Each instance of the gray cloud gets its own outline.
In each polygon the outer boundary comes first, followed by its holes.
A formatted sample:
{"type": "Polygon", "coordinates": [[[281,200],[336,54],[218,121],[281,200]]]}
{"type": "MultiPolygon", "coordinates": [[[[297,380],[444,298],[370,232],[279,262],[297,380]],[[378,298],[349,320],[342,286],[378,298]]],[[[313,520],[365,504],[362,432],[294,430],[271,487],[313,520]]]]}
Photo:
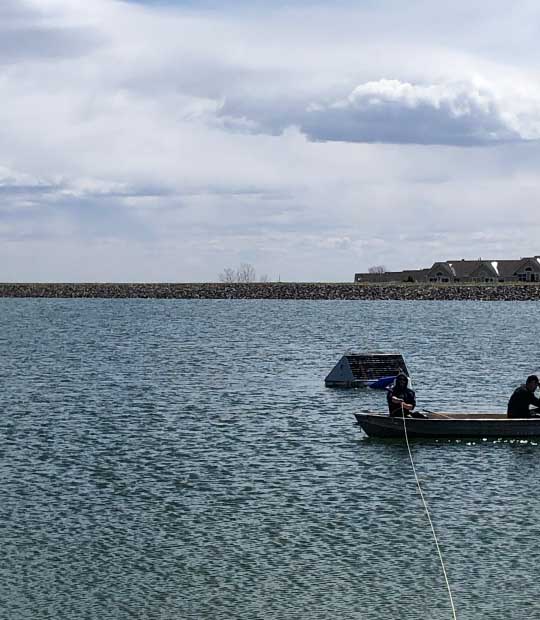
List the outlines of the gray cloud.
{"type": "Polygon", "coordinates": [[[467,146],[478,146],[539,139],[540,108],[534,100],[528,102],[532,111],[513,110],[513,100],[496,95],[488,86],[480,86],[468,81],[449,83],[420,85],[394,80],[381,79],[359,85],[344,99],[322,104],[314,103],[301,105],[299,101],[277,103],[245,100],[241,102],[234,100],[225,104],[219,112],[226,118],[241,116],[253,122],[246,126],[250,131],[277,134],[292,125],[297,126],[311,140],[322,141],[467,146]]]}
{"type": "Polygon", "coordinates": [[[17,27],[0,29],[0,63],[5,64],[20,60],[31,58],[35,59],[56,58],[67,56],[83,56],[98,46],[102,41],[93,30],[85,28],[64,28],[62,29],[36,26],[34,27],[17,27]]]}
{"type": "Polygon", "coordinates": [[[25,196],[40,196],[44,194],[49,194],[55,192],[58,188],[53,186],[39,185],[25,185],[19,184],[17,185],[0,185],[0,195],[4,197],[25,196]]]}
{"type": "Polygon", "coordinates": [[[3,0],[0,9],[0,64],[8,64],[23,60],[42,60],[66,57],[78,57],[86,54],[101,45],[104,41],[104,37],[94,27],[55,22],[53,15],[24,0],[3,0]]]}
{"type": "Polygon", "coordinates": [[[316,140],[334,140],[352,142],[388,142],[392,143],[441,144],[464,146],[491,144],[525,139],[524,135],[514,128],[503,118],[498,103],[492,93],[469,84],[419,86],[392,80],[384,80],[368,83],[356,88],[347,99],[327,106],[314,106],[307,113],[302,127],[309,137],[316,140]]]}

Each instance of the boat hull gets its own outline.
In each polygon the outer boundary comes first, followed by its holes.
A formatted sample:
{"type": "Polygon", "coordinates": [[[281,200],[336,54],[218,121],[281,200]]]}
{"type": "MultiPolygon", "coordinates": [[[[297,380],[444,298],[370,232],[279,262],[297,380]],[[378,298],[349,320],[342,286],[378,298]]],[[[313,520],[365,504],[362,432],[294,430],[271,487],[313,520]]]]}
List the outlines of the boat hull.
{"type": "MultiPolygon", "coordinates": [[[[406,417],[405,422],[408,437],[455,438],[467,438],[540,437],[540,417],[524,418],[508,418],[501,414],[435,414],[425,419],[406,417]]],[[[355,414],[357,422],[368,436],[375,437],[404,437],[404,420],[399,417],[391,417],[387,415],[367,413],[355,414]]]]}

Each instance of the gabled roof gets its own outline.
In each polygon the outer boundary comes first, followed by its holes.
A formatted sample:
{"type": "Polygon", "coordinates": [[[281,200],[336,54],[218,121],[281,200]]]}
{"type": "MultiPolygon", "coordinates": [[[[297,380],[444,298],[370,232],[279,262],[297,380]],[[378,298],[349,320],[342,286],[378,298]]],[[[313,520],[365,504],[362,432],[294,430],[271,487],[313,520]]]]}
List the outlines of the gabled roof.
{"type": "Polygon", "coordinates": [[[449,275],[455,275],[453,270],[451,266],[448,262],[439,261],[439,262],[434,263],[432,267],[428,270],[428,274],[435,271],[441,269],[449,273],[449,275]]]}
{"type": "Polygon", "coordinates": [[[428,278],[434,275],[439,270],[457,279],[473,278],[484,271],[494,278],[512,278],[525,271],[527,267],[532,266],[536,272],[540,273],[540,255],[530,257],[525,257],[518,260],[459,260],[439,261],[434,263],[430,269],[404,270],[400,272],[386,272],[382,274],[356,274],[356,276],[367,276],[366,279],[374,279],[382,281],[406,280],[409,275],[416,279],[428,278]]]}
{"type": "Polygon", "coordinates": [[[476,276],[482,273],[486,273],[492,277],[496,277],[499,275],[498,266],[498,261],[481,261],[477,268],[472,271],[468,274],[471,278],[472,277],[476,276]]]}
{"type": "Polygon", "coordinates": [[[521,259],[521,263],[518,268],[519,270],[524,269],[527,264],[531,265],[532,263],[536,269],[540,269],[540,259],[539,255],[534,257],[525,257],[521,259]]]}
{"type": "MultiPolygon", "coordinates": [[[[538,266],[540,271],[540,257],[528,257],[517,260],[468,260],[446,261],[456,278],[461,278],[473,276],[477,272],[484,268],[495,277],[507,277],[515,275],[523,270],[527,264],[531,263],[538,266]]],[[[432,269],[440,265],[445,263],[435,263],[432,269]]]]}
{"type": "Polygon", "coordinates": [[[519,267],[523,262],[523,260],[504,260],[498,261],[498,272],[501,277],[507,277],[511,276],[515,274],[519,267]]]}
{"type": "Polygon", "coordinates": [[[485,263],[490,265],[490,261],[476,260],[458,260],[456,261],[447,261],[455,276],[455,277],[460,278],[469,276],[481,266],[485,263]]]}

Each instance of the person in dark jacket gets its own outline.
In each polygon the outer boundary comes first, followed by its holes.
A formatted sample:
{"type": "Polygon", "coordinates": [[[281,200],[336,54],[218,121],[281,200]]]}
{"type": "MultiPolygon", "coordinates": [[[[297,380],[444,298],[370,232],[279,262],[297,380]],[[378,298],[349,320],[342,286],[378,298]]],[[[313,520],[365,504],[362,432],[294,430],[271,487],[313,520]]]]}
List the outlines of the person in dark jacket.
{"type": "Polygon", "coordinates": [[[509,400],[507,408],[507,414],[509,418],[525,418],[532,417],[540,413],[540,399],[533,394],[539,386],[539,379],[535,374],[527,377],[526,383],[515,389],[509,400]],[[531,404],[535,407],[531,409],[531,404]]]}
{"type": "Polygon", "coordinates": [[[409,416],[420,418],[426,418],[423,414],[413,411],[416,405],[415,392],[408,388],[408,379],[406,375],[400,373],[396,378],[394,385],[388,390],[387,399],[390,416],[409,416]]]}

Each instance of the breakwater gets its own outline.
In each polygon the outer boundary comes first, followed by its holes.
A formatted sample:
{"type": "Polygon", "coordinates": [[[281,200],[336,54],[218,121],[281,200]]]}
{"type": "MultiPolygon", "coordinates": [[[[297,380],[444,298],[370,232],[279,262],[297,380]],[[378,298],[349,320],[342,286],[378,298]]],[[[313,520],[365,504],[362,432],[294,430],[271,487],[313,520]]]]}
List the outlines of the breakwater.
{"type": "Polygon", "coordinates": [[[514,301],[540,300],[540,284],[501,284],[497,285],[481,284],[384,284],[380,285],[344,283],[260,283],[238,284],[210,283],[0,283],[0,297],[59,298],[158,298],[165,299],[284,299],[329,300],[459,300],[514,301]]]}

